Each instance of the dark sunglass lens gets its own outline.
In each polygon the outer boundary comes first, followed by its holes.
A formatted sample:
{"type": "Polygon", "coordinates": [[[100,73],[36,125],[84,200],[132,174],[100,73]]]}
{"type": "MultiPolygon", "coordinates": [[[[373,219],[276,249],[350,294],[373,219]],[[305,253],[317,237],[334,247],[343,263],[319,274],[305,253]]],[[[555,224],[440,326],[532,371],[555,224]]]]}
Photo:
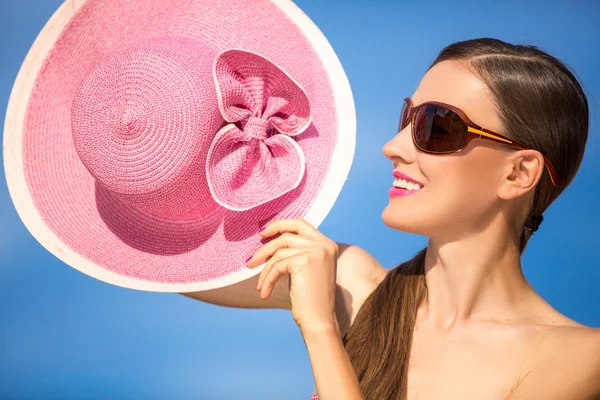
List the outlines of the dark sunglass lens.
{"type": "Polygon", "coordinates": [[[431,105],[420,107],[415,117],[415,139],[417,146],[426,151],[437,153],[447,153],[457,151],[463,147],[467,138],[467,126],[456,113],[443,107],[431,105]]]}

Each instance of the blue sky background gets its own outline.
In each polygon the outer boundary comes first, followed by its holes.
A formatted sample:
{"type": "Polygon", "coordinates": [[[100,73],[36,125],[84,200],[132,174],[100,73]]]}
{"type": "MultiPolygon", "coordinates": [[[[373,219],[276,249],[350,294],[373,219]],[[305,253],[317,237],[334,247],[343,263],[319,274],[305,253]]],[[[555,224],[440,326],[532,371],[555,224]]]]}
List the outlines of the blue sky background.
{"type": "MultiPolygon", "coordinates": [[[[86,276],[60,262],[33,239],[19,219],[8,194],[2,164],[0,170],[0,399],[187,399],[233,400],[274,399],[307,400],[312,392],[313,381],[308,356],[298,329],[287,311],[230,309],[193,301],[180,295],[139,292],[111,286],[86,276]]],[[[297,4],[315,21],[334,47],[348,75],[355,98],[358,119],[357,148],[352,170],[336,205],[319,229],[336,241],[357,244],[372,252],[387,268],[409,258],[426,243],[423,237],[392,231],[381,222],[380,215],[387,202],[391,163],[382,156],[381,147],[394,135],[402,98],[412,93],[425,70],[442,47],[457,40],[487,36],[514,42],[538,45],[569,64],[582,80],[591,104],[591,127],[588,147],[579,174],[569,188],[546,212],[544,224],[531,241],[524,257],[524,273],[536,289],[559,311],[582,323],[600,328],[600,263],[597,258],[600,184],[599,120],[596,99],[600,98],[600,23],[600,2],[590,1],[445,1],[405,1],[297,0],[297,4]]],[[[59,0],[3,0],[0,4],[0,113],[4,115],[12,84],[25,55],[40,29],[59,5],[59,0]]]]}

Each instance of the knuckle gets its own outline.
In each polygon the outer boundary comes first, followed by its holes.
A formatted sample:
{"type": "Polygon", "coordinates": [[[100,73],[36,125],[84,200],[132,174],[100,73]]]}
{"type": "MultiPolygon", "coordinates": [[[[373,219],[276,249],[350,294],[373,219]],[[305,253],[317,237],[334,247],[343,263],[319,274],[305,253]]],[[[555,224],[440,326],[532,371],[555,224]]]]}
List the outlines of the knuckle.
{"type": "Polygon", "coordinates": [[[270,285],[274,280],[274,275],[272,270],[265,279],[264,283],[270,285]]]}
{"type": "Polygon", "coordinates": [[[257,251],[258,254],[258,252],[269,254],[275,251],[277,247],[277,243],[273,240],[267,243],[257,251]]]}
{"type": "Polygon", "coordinates": [[[271,271],[272,269],[276,264],[278,260],[276,258],[272,257],[265,263],[265,273],[267,273],[271,271]]]}
{"type": "Polygon", "coordinates": [[[293,234],[289,232],[285,232],[281,234],[280,237],[287,242],[288,241],[292,238],[293,234]]]}
{"type": "Polygon", "coordinates": [[[336,255],[337,255],[339,251],[339,247],[336,242],[331,241],[328,244],[328,248],[331,254],[336,255]]]}
{"type": "Polygon", "coordinates": [[[302,263],[303,264],[309,264],[311,258],[309,253],[308,252],[304,252],[299,255],[299,259],[302,263]]]}
{"type": "Polygon", "coordinates": [[[319,255],[325,255],[329,253],[332,250],[329,244],[323,242],[318,246],[316,248],[317,250],[319,255]]]}
{"type": "Polygon", "coordinates": [[[285,262],[281,260],[279,261],[273,265],[273,269],[274,271],[281,272],[284,267],[285,263],[285,262]]]}

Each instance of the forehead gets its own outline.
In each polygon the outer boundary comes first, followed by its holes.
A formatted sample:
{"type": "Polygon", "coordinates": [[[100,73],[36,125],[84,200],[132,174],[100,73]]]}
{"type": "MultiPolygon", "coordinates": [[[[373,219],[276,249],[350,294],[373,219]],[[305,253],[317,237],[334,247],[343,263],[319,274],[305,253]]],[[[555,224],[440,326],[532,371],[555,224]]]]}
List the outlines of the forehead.
{"type": "Polygon", "coordinates": [[[454,106],[464,111],[470,119],[477,124],[492,130],[501,130],[501,124],[489,91],[484,82],[463,63],[452,61],[445,61],[436,65],[427,72],[422,79],[417,89],[411,98],[414,106],[427,101],[440,101],[454,106]]]}

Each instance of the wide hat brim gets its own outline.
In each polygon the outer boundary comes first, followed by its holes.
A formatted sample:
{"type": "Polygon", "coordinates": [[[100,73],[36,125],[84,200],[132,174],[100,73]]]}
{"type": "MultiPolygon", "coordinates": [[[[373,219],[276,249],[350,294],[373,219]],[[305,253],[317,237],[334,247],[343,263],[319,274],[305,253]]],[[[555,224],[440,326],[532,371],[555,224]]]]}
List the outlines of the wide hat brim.
{"type": "Polygon", "coordinates": [[[37,37],[19,72],[8,103],[3,144],[6,176],[10,195],[21,219],[36,240],[64,263],[90,276],[108,283],[137,290],[184,293],[223,287],[246,279],[259,273],[263,267],[248,269],[244,261],[264,243],[256,231],[274,219],[302,218],[317,228],[333,206],[349,173],[354,153],[356,127],[354,103],[349,83],[335,52],[319,29],[295,4],[286,0],[97,1],[66,0],[54,14],[37,37]],[[70,124],[72,100],[78,86],[97,62],[114,51],[153,36],[184,36],[209,44],[219,50],[235,48],[257,53],[276,63],[301,85],[311,101],[313,123],[295,139],[305,155],[306,170],[302,181],[296,189],[266,204],[241,212],[222,208],[201,219],[179,220],[159,218],[121,202],[96,182],[82,163],[74,149],[70,124]]]}

